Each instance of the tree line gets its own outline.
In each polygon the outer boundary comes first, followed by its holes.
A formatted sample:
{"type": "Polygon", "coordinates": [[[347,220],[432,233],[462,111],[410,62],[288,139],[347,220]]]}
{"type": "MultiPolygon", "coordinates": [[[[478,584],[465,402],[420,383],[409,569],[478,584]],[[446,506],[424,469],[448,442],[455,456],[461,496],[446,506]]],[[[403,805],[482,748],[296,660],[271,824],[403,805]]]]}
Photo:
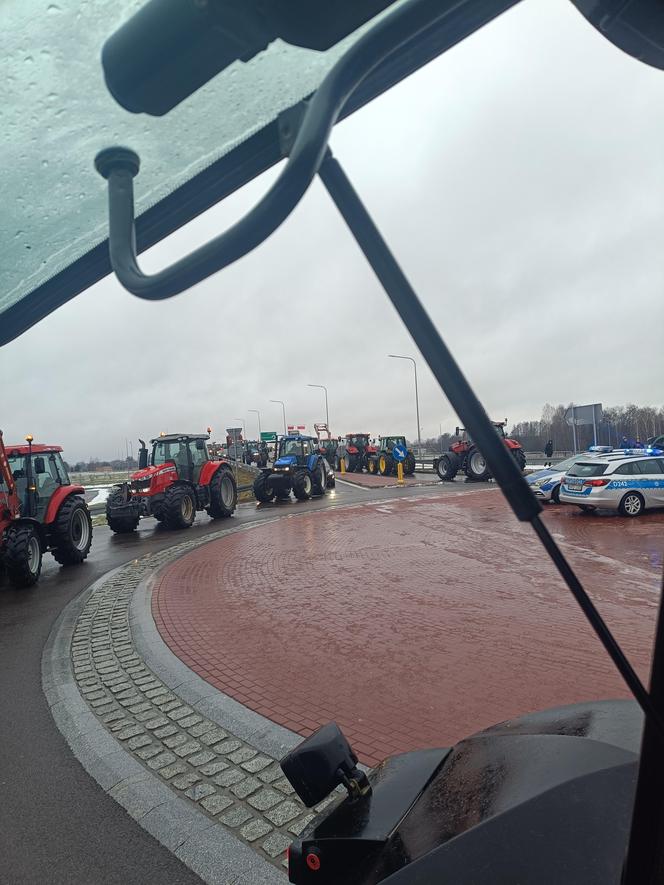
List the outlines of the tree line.
{"type": "MultiPolygon", "coordinates": [[[[593,440],[594,432],[592,425],[577,425],[576,430],[576,450],[582,450],[593,444],[619,446],[623,440],[645,442],[650,438],[664,434],[664,406],[642,406],[627,404],[603,409],[603,417],[597,424],[597,439],[593,440]]],[[[567,423],[565,414],[572,404],[555,406],[546,402],[539,419],[522,421],[512,425],[508,435],[519,440],[526,451],[542,452],[548,440],[552,440],[555,451],[574,451],[574,435],[572,426],[567,423]]],[[[423,440],[423,446],[432,451],[445,451],[457,438],[454,434],[447,432],[439,436],[423,440]]]]}

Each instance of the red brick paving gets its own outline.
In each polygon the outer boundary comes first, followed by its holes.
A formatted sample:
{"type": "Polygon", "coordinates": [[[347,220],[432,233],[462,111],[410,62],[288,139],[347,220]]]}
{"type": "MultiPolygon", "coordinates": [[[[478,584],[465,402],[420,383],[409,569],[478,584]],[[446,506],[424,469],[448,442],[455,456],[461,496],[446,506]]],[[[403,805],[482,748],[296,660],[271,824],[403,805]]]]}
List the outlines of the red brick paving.
{"type": "MultiPolygon", "coordinates": [[[[211,543],[178,560],[160,575],[153,592],[153,614],[163,639],[185,663],[212,684],[267,717],[305,736],[329,719],[337,719],[363,761],[371,765],[390,753],[426,746],[450,744],[484,726],[539,708],[599,697],[628,696],[624,686],[530,530],[514,521],[499,493],[474,491],[316,512],[260,526],[211,543]]],[[[646,678],[662,567],[664,514],[657,513],[632,521],[614,517],[583,516],[576,508],[549,507],[544,520],[563,545],[601,611],[642,676],[646,678]]]]}

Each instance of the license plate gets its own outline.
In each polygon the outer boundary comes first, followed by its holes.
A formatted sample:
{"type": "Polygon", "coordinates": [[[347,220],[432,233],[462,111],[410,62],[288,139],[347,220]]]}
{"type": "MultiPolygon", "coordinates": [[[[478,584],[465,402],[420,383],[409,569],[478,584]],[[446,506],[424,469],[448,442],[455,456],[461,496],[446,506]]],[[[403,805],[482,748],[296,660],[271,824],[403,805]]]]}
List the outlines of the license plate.
{"type": "Polygon", "coordinates": [[[567,480],[566,484],[568,488],[576,490],[580,490],[583,484],[582,480],[567,480]]]}

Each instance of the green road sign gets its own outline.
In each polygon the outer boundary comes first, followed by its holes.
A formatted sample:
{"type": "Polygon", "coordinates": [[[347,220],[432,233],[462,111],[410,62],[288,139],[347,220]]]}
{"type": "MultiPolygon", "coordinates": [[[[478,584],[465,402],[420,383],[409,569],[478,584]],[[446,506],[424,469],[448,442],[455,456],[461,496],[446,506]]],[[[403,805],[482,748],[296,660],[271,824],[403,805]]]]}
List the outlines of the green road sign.
{"type": "Polygon", "coordinates": [[[277,442],[277,432],[261,432],[260,437],[261,441],[270,442],[277,442]]]}

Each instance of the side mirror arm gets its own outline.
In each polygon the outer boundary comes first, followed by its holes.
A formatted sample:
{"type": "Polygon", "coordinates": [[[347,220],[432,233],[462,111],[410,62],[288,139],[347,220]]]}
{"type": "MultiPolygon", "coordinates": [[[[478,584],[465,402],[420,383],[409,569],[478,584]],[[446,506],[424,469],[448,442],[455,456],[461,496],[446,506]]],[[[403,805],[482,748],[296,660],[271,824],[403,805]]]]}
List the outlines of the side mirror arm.
{"type": "MultiPolygon", "coordinates": [[[[326,155],[330,133],[349,98],[368,75],[388,57],[421,32],[450,13],[438,0],[410,0],[387,15],[357,41],[331,69],[310,101],[303,115],[301,105],[296,109],[302,125],[293,126],[293,110],[282,115],[282,149],[289,159],[283,171],[262,199],[236,224],[190,254],[157,273],[145,274],[137,262],[136,246],[133,179],[139,173],[140,161],[136,152],[124,147],[111,147],[101,151],[95,158],[95,168],[108,182],[109,218],[109,249],[112,268],[121,284],[136,296],[148,300],[167,299],[202,281],[250,252],[274,232],[294,209],[308,188],[326,155]]],[[[488,20],[498,14],[506,3],[496,0],[495,13],[486,15],[488,20]]]]}

